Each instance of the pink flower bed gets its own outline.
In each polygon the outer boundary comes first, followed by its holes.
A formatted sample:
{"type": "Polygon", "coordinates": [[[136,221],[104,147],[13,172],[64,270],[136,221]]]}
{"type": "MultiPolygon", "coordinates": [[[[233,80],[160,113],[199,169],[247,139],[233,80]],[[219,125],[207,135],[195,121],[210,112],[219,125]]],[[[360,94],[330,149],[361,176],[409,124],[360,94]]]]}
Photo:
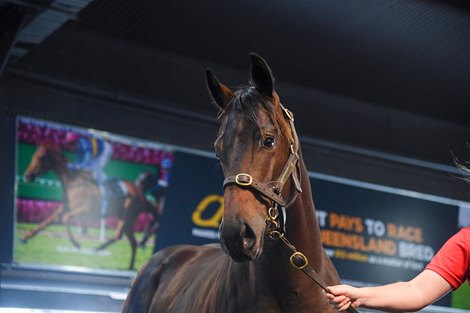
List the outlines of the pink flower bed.
{"type": "Polygon", "coordinates": [[[17,217],[17,221],[23,223],[39,223],[43,221],[57,210],[62,203],[53,201],[45,201],[25,199],[17,199],[16,213],[17,217]]]}
{"type": "MultiPolygon", "coordinates": [[[[20,120],[18,124],[18,140],[24,142],[36,145],[43,144],[48,144],[61,149],[68,149],[66,143],[65,138],[68,131],[55,127],[48,127],[47,124],[42,124],[30,122],[27,122],[20,120]]],[[[145,147],[139,147],[112,141],[113,149],[113,159],[119,160],[130,161],[136,163],[154,165],[159,165],[164,158],[174,160],[173,153],[169,151],[152,149],[145,147]]]]}

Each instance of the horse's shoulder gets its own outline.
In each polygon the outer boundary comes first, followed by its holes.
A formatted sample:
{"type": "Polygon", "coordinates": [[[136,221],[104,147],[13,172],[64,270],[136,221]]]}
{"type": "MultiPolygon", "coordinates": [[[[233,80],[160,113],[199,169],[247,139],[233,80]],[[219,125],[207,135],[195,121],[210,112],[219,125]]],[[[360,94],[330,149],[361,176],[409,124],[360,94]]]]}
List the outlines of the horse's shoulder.
{"type": "Polygon", "coordinates": [[[198,276],[194,274],[200,274],[212,269],[207,269],[207,261],[217,262],[223,253],[221,249],[216,245],[205,245],[201,246],[191,245],[174,245],[162,249],[153,255],[139,272],[132,286],[130,295],[126,301],[127,312],[143,311],[147,312],[151,302],[160,307],[171,306],[172,298],[167,296],[184,290],[186,296],[191,295],[202,288],[190,288],[198,276]],[[186,279],[191,276],[194,279],[186,279]]]}

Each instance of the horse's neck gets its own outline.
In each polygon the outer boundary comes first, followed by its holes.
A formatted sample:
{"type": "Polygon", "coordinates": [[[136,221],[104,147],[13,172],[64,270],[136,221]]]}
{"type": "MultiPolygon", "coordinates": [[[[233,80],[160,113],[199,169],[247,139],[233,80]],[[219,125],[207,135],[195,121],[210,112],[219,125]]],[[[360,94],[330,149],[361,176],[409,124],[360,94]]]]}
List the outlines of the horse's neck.
{"type": "Polygon", "coordinates": [[[67,166],[67,159],[59,155],[55,157],[53,164],[52,169],[56,174],[59,178],[59,179],[65,188],[72,184],[77,183],[83,184],[84,183],[92,183],[92,178],[89,173],[85,172],[81,170],[75,171],[70,171],[67,166]]]}
{"type": "Polygon", "coordinates": [[[54,156],[54,160],[52,163],[52,169],[59,178],[62,183],[65,184],[68,182],[69,178],[69,171],[67,167],[67,163],[66,160],[59,155],[55,155],[57,156],[54,156]]]}
{"type": "MultiPolygon", "coordinates": [[[[286,214],[285,237],[296,249],[307,257],[311,266],[316,270],[322,268],[322,245],[320,235],[320,231],[316,217],[316,213],[311,192],[311,188],[307,171],[302,159],[300,160],[301,182],[301,186],[303,191],[291,205],[286,208],[286,214]]],[[[273,260],[278,260],[279,266],[291,268],[288,255],[286,252],[287,247],[283,244],[281,240],[274,240],[266,239],[271,242],[266,246],[268,250],[264,252],[269,256],[264,259],[268,262],[273,262],[273,260]]],[[[280,271],[286,272],[284,269],[268,266],[269,270],[280,271]]]]}
{"type": "Polygon", "coordinates": [[[321,266],[321,256],[322,244],[320,236],[320,231],[316,216],[316,212],[311,191],[311,186],[306,168],[302,158],[301,157],[300,164],[302,194],[301,192],[294,203],[286,209],[286,237],[297,249],[308,257],[312,267],[321,266]]]}

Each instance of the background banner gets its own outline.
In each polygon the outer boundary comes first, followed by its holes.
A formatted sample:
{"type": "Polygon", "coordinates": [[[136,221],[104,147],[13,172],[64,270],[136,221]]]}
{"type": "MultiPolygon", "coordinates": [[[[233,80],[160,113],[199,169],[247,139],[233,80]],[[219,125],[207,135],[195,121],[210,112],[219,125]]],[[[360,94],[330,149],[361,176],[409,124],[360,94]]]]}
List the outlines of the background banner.
{"type": "MultiPolygon", "coordinates": [[[[402,280],[408,280],[420,273],[446,240],[458,231],[458,222],[459,206],[452,205],[376,190],[313,178],[311,181],[324,247],[334,263],[342,279],[359,286],[389,283],[402,280]]],[[[440,300],[439,305],[450,306],[450,296],[440,300]]]]}
{"type": "Polygon", "coordinates": [[[218,242],[218,229],[223,213],[223,190],[222,185],[224,177],[218,161],[216,158],[175,151],[176,163],[172,175],[171,187],[168,192],[165,213],[162,217],[161,227],[159,231],[156,250],[172,245],[184,243],[191,244],[204,244],[218,242]]]}
{"type": "MultiPolygon", "coordinates": [[[[313,194],[325,249],[334,263],[343,281],[359,286],[381,284],[410,279],[421,271],[445,241],[458,231],[459,206],[432,201],[424,195],[394,191],[385,187],[365,188],[363,184],[351,181],[347,183],[329,180],[318,175],[311,179],[313,194]]],[[[222,174],[216,159],[179,152],[175,152],[177,164],[174,168],[172,186],[168,193],[167,203],[156,245],[156,250],[175,244],[202,244],[218,242],[218,228],[222,215],[223,205],[222,174]]],[[[445,306],[451,306],[450,297],[445,297],[437,304],[445,306]]]]}
{"type": "MultiPolygon", "coordinates": [[[[174,244],[205,244],[218,242],[218,229],[223,213],[223,174],[218,160],[209,153],[168,146],[142,140],[72,126],[19,117],[17,132],[17,178],[15,262],[54,265],[78,266],[96,269],[127,270],[132,259],[132,246],[128,240],[118,240],[130,232],[140,246],[136,251],[135,269],[140,268],[153,252],[174,244]],[[41,149],[65,161],[61,168],[70,176],[63,176],[58,168],[51,166],[51,158],[47,170],[28,175],[35,161],[45,161],[45,156],[38,155],[41,149]],[[68,193],[67,180],[78,175],[83,179],[74,186],[88,191],[81,194],[78,202],[89,203],[89,207],[81,208],[82,213],[70,216],[70,212],[76,211],[72,194],[68,193]],[[94,155],[106,152],[105,143],[109,145],[108,158],[87,167],[83,165],[94,155]],[[144,196],[129,210],[123,202],[116,201],[140,193],[144,196]],[[95,196],[105,192],[109,198],[105,209],[101,198],[95,196]],[[107,191],[101,190],[98,168],[106,178],[102,182],[107,191]],[[69,234],[65,225],[65,220],[71,225],[69,234]],[[80,149],[91,153],[88,157],[80,149]],[[83,137],[89,143],[80,143],[83,137]],[[49,220],[47,227],[40,227],[49,220]]],[[[381,284],[410,279],[422,270],[447,239],[468,223],[470,207],[450,200],[318,174],[311,174],[311,184],[324,246],[344,282],[360,286],[381,284]]],[[[439,300],[438,305],[453,306],[451,296],[439,300]]]]}
{"type": "Polygon", "coordinates": [[[17,173],[16,204],[16,219],[14,253],[14,262],[56,266],[77,266],[94,269],[123,270],[140,268],[150,256],[153,249],[138,249],[137,244],[153,246],[155,233],[163,210],[166,191],[169,187],[169,180],[174,158],[172,148],[157,143],[100,131],[23,117],[18,117],[17,122],[16,169],[17,173]],[[118,239],[126,237],[136,241],[133,250],[130,241],[118,239]]]}

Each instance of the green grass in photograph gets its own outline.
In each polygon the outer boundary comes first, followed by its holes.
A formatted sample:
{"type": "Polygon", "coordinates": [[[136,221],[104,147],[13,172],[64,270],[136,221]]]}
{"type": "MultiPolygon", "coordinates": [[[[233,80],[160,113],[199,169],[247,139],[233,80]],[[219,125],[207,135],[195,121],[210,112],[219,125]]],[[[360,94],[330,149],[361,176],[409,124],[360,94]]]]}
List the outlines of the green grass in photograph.
{"type": "Polygon", "coordinates": [[[470,287],[468,283],[464,283],[463,285],[452,294],[452,307],[455,308],[466,309],[470,309],[470,287]]]}
{"type": "MultiPolygon", "coordinates": [[[[17,226],[14,251],[14,261],[18,263],[27,263],[49,265],[76,266],[97,269],[124,270],[128,270],[131,254],[130,244],[125,236],[120,240],[111,245],[106,249],[102,251],[96,252],[95,248],[100,245],[99,239],[99,230],[95,228],[89,228],[85,234],[79,234],[79,230],[76,226],[72,228],[76,239],[81,243],[81,250],[76,250],[67,237],[65,227],[61,225],[51,225],[24,244],[20,242],[19,238],[28,230],[36,227],[36,224],[22,224],[18,223],[17,226]]],[[[148,259],[152,254],[153,246],[149,243],[146,249],[138,248],[136,254],[135,269],[138,270],[148,259]]],[[[107,229],[106,234],[106,238],[110,238],[114,235],[114,231],[107,229]]],[[[142,237],[143,233],[135,233],[137,240],[142,237]]]]}

